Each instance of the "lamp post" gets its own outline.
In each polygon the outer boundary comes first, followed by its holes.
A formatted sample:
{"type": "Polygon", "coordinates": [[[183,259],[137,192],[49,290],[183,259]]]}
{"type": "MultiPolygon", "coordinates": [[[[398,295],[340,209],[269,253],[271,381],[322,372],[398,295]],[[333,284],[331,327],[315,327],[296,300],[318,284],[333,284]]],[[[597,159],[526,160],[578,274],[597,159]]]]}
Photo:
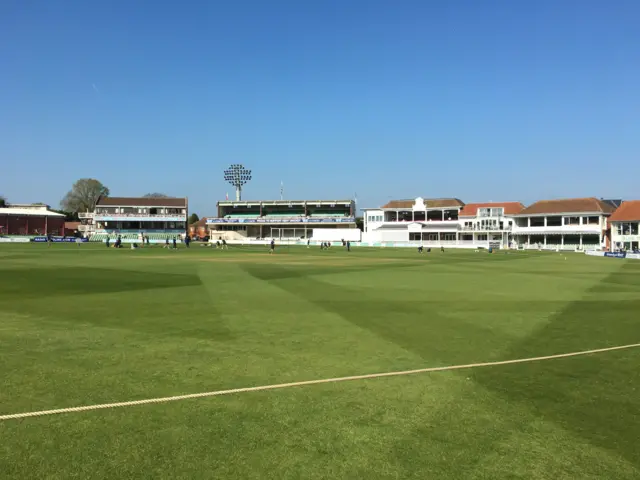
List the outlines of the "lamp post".
{"type": "Polygon", "coordinates": [[[243,165],[239,164],[231,164],[224,172],[224,179],[230,184],[235,187],[236,193],[236,201],[241,201],[241,196],[242,188],[246,183],[252,179],[251,170],[247,170],[243,165]]]}

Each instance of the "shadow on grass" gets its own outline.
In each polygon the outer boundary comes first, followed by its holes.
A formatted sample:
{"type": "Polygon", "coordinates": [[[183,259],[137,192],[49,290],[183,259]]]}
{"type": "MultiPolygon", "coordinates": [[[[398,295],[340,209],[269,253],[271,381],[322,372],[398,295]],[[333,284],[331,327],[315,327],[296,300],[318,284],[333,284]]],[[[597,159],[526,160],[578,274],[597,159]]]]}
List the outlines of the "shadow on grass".
{"type": "MultiPolygon", "coordinates": [[[[517,402],[533,413],[578,435],[594,445],[616,453],[635,465],[640,467],[640,450],[637,446],[637,440],[640,436],[640,386],[640,350],[633,349],[588,356],[475,370],[468,374],[480,385],[500,395],[510,402],[517,402]]],[[[608,301],[599,299],[599,294],[610,291],[611,285],[620,284],[626,293],[629,284],[640,285],[627,274],[632,267],[623,266],[621,271],[610,274],[590,290],[584,300],[573,302],[550,319],[544,327],[525,339],[514,344],[504,358],[519,358],[599,348],[640,342],[640,288],[638,298],[621,301],[608,301]]]]}
{"type": "MultiPolygon", "coordinates": [[[[478,360],[479,351],[487,355],[497,355],[512,341],[512,337],[498,328],[493,328],[486,318],[495,316],[497,308],[502,315],[522,312],[523,303],[505,301],[474,301],[454,302],[441,300],[425,295],[414,300],[396,299],[375,289],[348,287],[325,282],[307,275],[361,272],[366,273],[394,268],[388,265],[340,270],[333,268],[295,268],[272,265],[242,266],[248,273],[308,302],[314,306],[336,315],[349,322],[425,359],[425,365],[463,363],[478,360]]],[[[563,307],[566,302],[530,302],[525,305],[528,313],[537,312],[546,315],[563,307]]]]}
{"type": "Polygon", "coordinates": [[[3,271],[0,277],[0,308],[46,322],[49,328],[67,329],[74,325],[79,328],[87,324],[103,328],[135,332],[162,337],[170,336],[220,341],[229,339],[233,337],[197,274],[183,274],[80,267],[74,268],[53,268],[25,268],[3,271]],[[84,295],[101,295],[100,299],[84,295]]]}
{"type": "MultiPolygon", "coordinates": [[[[446,314],[457,307],[454,303],[423,300],[409,301],[380,298],[379,292],[333,285],[307,276],[321,273],[335,273],[333,269],[294,269],[272,266],[250,266],[246,268],[249,273],[305,300],[431,361],[454,363],[485,360],[476,356],[482,351],[488,361],[497,354],[504,359],[531,357],[640,342],[640,282],[635,265],[621,264],[621,269],[608,275],[587,291],[584,299],[570,303],[560,302],[471,302],[463,308],[470,310],[469,321],[452,321],[446,314]],[[517,340],[483,328],[482,318],[511,307],[516,311],[550,314],[544,326],[524,339],[517,340]],[[614,301],[606,296],[612,292],[623,294],[628,298],[614,301]]],[[[640,466],[640,451],[637,447],[637,440],[640,436],[640,386],[640,350],[635,349],[550,361],[468,370],[460,374],[472,379],[479,385],[513,405],[517,405],[539,418],[553,423],[599,448],[610,451],[634,465],[640,466]]],[[[505,440],[495,432],[486,434],[470,425],[480,441],[489,443],[505,440]]],[[[515,428],[524,428],[515,418],[509,423],[515,428]]],[[[378,270],[396,267],[390,265],[374,267],[378,270]]],[[[373,266],[355,271],[372,271],[373,266]]]]}
{"type": "Polygon", "coordinates": [[[314,265],[261,264],[237,264],[241,268],[254,278],[265,281],[270,282],[278,280],[305,278],[305,283],[310,277],[319,275],[353,273],[372,271],[389,270],[391,269],[415,267],[425,263],[421,262],[412,263],[406,261],[402,262],[395,262],[372,264],[359,264],[341,266],[329,265],[323,266],[322,264],[314,265]]]}
{"type": "Polygon", "coordinates": [[[193,286],[202,284],[200,278],[195,274],[156,273],[113,269],[78,267],[59,267],[49,268],[31,268],[5,269],[0,276],[0,300],[9,299],[13,301],[31,298],[40,298],[47,296],[107,293],[166,288],[193,286]]]}

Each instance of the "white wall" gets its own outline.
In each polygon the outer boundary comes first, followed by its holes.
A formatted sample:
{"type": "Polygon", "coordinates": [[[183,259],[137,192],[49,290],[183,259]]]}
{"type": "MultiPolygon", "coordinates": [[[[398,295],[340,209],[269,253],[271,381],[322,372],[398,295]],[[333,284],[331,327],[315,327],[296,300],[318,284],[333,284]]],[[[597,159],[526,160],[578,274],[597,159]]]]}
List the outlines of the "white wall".
{"type": "Polygon", "coordinates": [[[314,228],[312,231],[312,241],[340,241],[342,240],[354,242],[361,242],[361,230],[357,228],[314,228]]]}
{"type": "Polygon", "coordinates": [[[379,233],[379,241],[386,242],[409,242],[409,232],[406,227],[403,229],[382,229],[375,233],[379,233]]]}
{"type": "Polygon", "coordinates": [[[383,224],[384,216],[384,210],[367,210],[363,212],[364,214],[363,218],[364,222],[365,232],[371,232],[379,227],[383,224]]]}

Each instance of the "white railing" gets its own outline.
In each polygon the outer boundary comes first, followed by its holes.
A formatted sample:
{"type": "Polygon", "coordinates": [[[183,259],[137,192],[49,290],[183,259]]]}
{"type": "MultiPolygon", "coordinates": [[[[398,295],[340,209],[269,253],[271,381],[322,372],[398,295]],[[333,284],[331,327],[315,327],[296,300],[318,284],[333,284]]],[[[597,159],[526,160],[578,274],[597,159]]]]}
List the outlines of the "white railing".
{"type": "Polygon", "coordinates": [[[154,218],[173,217],[182,217],[187,218],[187,215],[182,213],[175,213],[153,214],[127,213],[112,213],[100,212],[100,213],[91,214],[99,218],[107,217],[112,218],[146,218],[150,217],[154,218]]]}
{"type": "Polygon", "coordinates": [[[597,234],[601,233],[602,227],[596,224],[591,225],[575,225],[553,226],[520,227],[516,226],[513,228],[513,232],[517,234],[528,234],[535,235],[537,234],[542,235],[552,233],[572,235],[570,234],[597,234]]]}
{"type": "MultiPolygon", "coordinates": [[[[421,219],[423,220],[401,220],[385,219],[383,223],[390,223],[397,224],[395,223],[403,224],[414,223],[437,224],[453,224],[460,223],[458,219],[433,220],[431,219],[427,220],[421,219]]],[[[381,222],[376,222],[379,223],[381,222]]]]}
{"type": "Polygon", "coordinates": [[[466,226],[462,226],[461,230],[467,232],[477,232],[500,231],[511,231],[513,227],[506,225],[501,228],[498,226],[475,226],[470,227],[466,226]]]}
{"type": "Polygon", "coordinates": [[[79,211],[78,216],[80,219],[90,219],[94,217],[94,213],[92,212],[80,212],[79,211]]]}

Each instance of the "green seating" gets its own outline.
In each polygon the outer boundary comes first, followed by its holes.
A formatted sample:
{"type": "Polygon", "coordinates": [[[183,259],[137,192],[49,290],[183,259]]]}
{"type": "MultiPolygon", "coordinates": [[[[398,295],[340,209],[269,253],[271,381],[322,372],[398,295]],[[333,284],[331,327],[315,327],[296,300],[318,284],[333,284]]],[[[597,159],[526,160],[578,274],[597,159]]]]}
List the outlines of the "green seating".
{"type": "Polygon", "coordinates": [[[321,217],[328,218],[340,218],[347,217],[348,215],[344,213],[338,213],[332,212],[334,213],[312,213],[310,216],[313,218],[321,217]]]}
{"type": "Polygon", "coordinates": [[[241,213],[239,214],[230,214],[225,216],[225,218],[235,219],[248,218],[258,218],[260,214],[246,213],[241,213]]]}
{"type": "MultiPolygon", "coordinates": [[[[150,241],[164,241],[169,238],[169,241],[180,234],[175,233],[149,233],[144,235],[148,237],[150,241]]],[[[117,238],[117,234],[96,233],[91,236],[89,240],[91,242],[105,242],[108,236],[112,242],[117,238]]],[[[126,234],[121,234],[122,240],[140,240],[139,234],[135,233],[128,233],[126,234]]]]}
{"type": "Polygon", "coordinates": [[[270,213],[263,215],[266,217],[293,217],[304,216],[304,212],[295,211],[293,212],[276,212],[270,213]]]}

